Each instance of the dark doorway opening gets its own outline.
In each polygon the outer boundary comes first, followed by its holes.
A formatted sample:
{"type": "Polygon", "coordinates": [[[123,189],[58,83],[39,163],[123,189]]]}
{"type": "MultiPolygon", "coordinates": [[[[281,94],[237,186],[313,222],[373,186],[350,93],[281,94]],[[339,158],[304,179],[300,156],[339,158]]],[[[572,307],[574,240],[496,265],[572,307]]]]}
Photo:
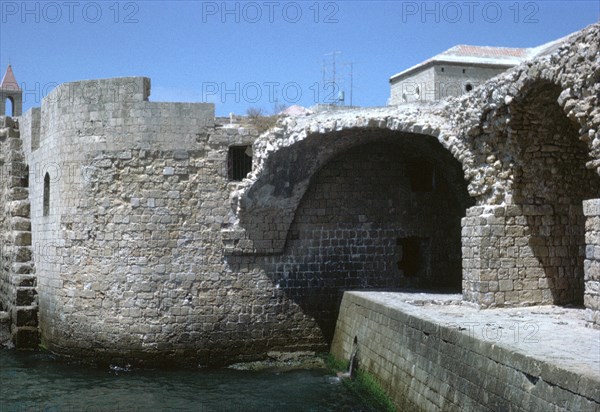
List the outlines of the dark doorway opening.
{"type": "Polygon", "coordinates": [[[427,266],[424,255],[425,249],[424,244],[429,242],[427,238],[410,237],[406,238],[397,238],[397,246],[399,258],[398,265],[398,269],[402,271],[404,276],[408,278],[412,278],[419,277],[426,268],[427,266]]]}
{"type": "Polygon", "coordinates": [[[230,181],[242,181],[252,169],[252,165],[251,146],[232,146],[229,148],[228,159],[228,176],[230,181]]]}

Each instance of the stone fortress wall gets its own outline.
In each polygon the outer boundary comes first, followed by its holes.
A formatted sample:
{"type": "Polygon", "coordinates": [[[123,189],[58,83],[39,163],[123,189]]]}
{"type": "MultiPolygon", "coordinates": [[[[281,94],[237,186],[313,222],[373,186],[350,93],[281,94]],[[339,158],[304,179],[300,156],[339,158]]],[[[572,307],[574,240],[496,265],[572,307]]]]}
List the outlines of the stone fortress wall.
{"type": "MultiPolygon", "coordinates": [[[[20,144],[12,143],[28,169],[28,199],[30,204],[31,246],[4,235],[3,252],[20,242],[29,248],[35,268],[35,295],[42,344],[58,353],[101,360],[157,363],[175,360],[205,364],[257,358],[272,350],[323,350],[330,344],[342,292],[351,289],[393,289],[405,286],[462,291],[464,299],[482,307],[545,304],[586,303],[590,324],[598,326],[599,300],[597,224],[593,200],[583,207],[583,200],[600,198],[600,130],[598,46],[600,25],[592,25],[551,54],[516,67],[459,98],[446,101],[283,118],[276,127],[259,137],[250,129],[217,125],[212,104],[149,102],[150,82],[147,78],[108,79],[62,84],[44,99],[41,108],[28,111],[6,134],[20,133],[20,144]],[[229,179],[230,146],[253,145],[252,172],[241,182],[229,179]]],[[[8,266],[15,258],[7,256],[0,281],[0,297],[6,302],[15,302],[16,278],[8,266]]],[[[10,187],[16,172],[10,169],[2,177],[3,192],[26,193],[10,187]]],[[[16,224],[5,201],[2,228],[16,224]]]]}

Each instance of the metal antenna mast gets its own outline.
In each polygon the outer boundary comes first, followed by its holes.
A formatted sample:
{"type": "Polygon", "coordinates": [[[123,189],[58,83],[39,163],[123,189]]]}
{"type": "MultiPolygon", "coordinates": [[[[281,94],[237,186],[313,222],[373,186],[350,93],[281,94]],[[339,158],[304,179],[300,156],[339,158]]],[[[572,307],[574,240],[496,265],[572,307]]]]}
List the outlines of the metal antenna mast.
{"type": "Polygon", "coordinates": [[[350,106],[353,106],[353,70],[354,62],[344,63],[339,63],[336,55],[341,55],[342,51],[335,51],[323,55],[326,57],[323,61],[322,71],[323,85],[325,92],[324,103],[337,105],[344,101],[344,96],[345,92],[343,89],[349,86],[350,102],[350,106]],[[331,61],[326,58],[330,56],[331,56],[331,61]],[[339,73],[340,69],[343,73],[339,73]],[[325,101],[328,99],[332,101],[325,101]]]}
{"type": "MultiPolygon", "coordinates": [[[[327,84],[331,82],[333,89],[334,93],[338,86],[337,83],[336,57],[336,55],[341,54],[341,51],[335,51],[330,53],[325,54],[324,56],[332,56],[332,62],[331,79],[326,76],[326,65],[325,60],[323,66],[323,86],[326,91],[327,89],[327,84]]],[[[328,96],[328,94],[325,95],[328,96]]]]}
{"type": "Polygon", "coordinates": [[[350,103],[350,107],[353,107],[353,74],[354,62],[349,62],[344,64],[349,67],[349,74],[348,72],[349,80],[349,85],[350,103]]]}

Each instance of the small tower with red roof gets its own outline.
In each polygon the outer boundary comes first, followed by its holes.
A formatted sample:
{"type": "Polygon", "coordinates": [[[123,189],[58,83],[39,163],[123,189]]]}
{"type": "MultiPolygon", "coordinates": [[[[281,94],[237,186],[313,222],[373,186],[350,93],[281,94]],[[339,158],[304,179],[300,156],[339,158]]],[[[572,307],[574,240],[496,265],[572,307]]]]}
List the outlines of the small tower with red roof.
{"type": "Polygon", "coordinates": [[[22,115],[22,90],[17,82],[10,64],[9,64],[0,85],[0,115],[6,115],[14,117],[22,115]],[[11,113],[6,113],[7,101],[11,101],[12,109],[11,113]]]}

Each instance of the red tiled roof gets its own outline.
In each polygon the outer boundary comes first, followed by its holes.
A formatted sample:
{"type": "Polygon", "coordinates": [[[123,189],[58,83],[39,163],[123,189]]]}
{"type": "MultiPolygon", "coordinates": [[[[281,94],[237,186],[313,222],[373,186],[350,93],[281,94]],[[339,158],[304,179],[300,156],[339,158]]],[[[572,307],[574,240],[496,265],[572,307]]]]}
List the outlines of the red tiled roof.
{"type": "Polygon", "coordinates": [[[6,72],[0,84],[0,88],[2,89],[9,90],[13,90],[17,91],[21,90],[17,82],[12,69],[11,65],[8,65],[6,72]]]}
{"type": "Polygon", "coordinates": [[[440,54],[443,55],[468,56],[479,57],[509,57],[524,58],[528,57],[528,49],[522,48],[491,47],[485,46],[461,45],[457,45],[440,54]]]}

